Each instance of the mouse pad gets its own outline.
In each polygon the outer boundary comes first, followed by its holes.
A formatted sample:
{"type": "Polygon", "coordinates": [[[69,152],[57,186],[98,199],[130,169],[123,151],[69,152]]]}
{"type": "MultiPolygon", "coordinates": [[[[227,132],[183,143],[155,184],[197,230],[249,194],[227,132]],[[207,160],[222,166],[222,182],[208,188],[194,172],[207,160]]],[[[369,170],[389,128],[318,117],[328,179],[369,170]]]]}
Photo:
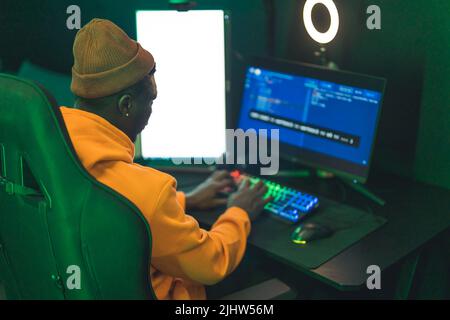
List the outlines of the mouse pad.
{"type": "Polygon", "coordinates": [[[308,269],[315,269],[354,244],[369,234],[382,226],[387,221],[382,217],[376,216],[371,213],[346,205],[322,198],[320,208],[303,222],[314,222],[332,229],[334,232],[330,237],[312,241],[305,245],[296,244],[291,241],[290,236],[299,225],[287,225],[286,223],[277,221],[274,218],[266,217],[254,223],[249,241],[254,245],[273,255],[277,256],[283,260],[292,263],[300,265],[308,269]]]}
{"type": "MultiPolygon", "coordinates": [[[[330,237],[312,241],[305,245],[294,244],[289,238],[299,224],[294,225],[284,222],[272,217],[269,213],[264,214],[253,223],[251,233],[249,239],[250,244],[263,250],[267,253],[289,264],[300,265],[304,268],[311,269],[315,269],[354,244],[369,234],[382,226],[387,221],[383,217],[377,216],[363,210],[320,197],[321,207],[303,222],[314,222],[330,228],[335,232],[330,237]]],[[[214,213],[208,212],[199,212],[192,215],[205,227],[210,227],[218,217],[219,212],[214,213]]]]}
{"type": "MultiPolygon", "coordinates": [[[[290,239],[291,235],[299,224],[293,225],[279,220],[268,213],[264,214],[253,223],[249,240],[250,244],[259,248],[270,255],[291,265],[299,265],[310,270],[317,268],[379,228],[386,222],[385,218],[373,214],[320,196],[321,207],[303,222],[314,222],[332,229],[334,232],[330,237],[312,241],[305,245],[294,244],[290,239]]],[[[190,212],[200,223],[204,227],[208,229],[223,211],[223,209],[214,212],[190,212]]],[[[188,190],[204,179],[204,175],[192,174],[188,180],[184,175],[182,189],[188,190]]]]}

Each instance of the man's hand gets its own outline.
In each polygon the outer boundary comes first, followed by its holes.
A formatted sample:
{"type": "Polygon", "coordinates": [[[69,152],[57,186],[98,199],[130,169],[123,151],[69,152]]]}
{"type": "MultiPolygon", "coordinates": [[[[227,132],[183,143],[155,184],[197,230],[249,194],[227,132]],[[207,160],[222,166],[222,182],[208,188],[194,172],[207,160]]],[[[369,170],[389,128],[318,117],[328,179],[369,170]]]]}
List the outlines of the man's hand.
{"type": "Polygon", "coordinates": [[[232,207],[234,206],[239,207],[247,212],[251,221],[254,221],[261,213],[265,205],[273,199],[272,196],[264,199],[264,195],[267,193],[267,188],[262,181],[259,182],[252,187],[250,187],[250,181],[247,179],[241,182],[239,189],[231,195],[228,201],[228,207],[232,207]]]}
{"type": "Polygon", "coordinates": [[[205,181],[188,194],[186,194],[186,208],[189,210],[193,209],[197,209],[204,210],[227,204],[228,199],[219,196],[219,192],[223,190],[228,187],[234,187],[235,183],[227,171],[216,171],[205,181]]]}

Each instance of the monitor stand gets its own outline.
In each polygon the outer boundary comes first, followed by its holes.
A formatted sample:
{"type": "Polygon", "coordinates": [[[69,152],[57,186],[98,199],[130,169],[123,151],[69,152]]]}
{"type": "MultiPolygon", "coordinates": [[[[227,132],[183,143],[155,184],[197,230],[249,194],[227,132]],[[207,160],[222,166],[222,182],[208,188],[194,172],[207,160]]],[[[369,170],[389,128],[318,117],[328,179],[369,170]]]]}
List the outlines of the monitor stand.
{"type": "Polygon", "coordinates": [[[387,203],[382,199],[369,190],[369,189],[362,184],[358,182],[355,180],[343,179],[345,178],[339,178],[342,182],[357,192],[361,194],[365,197],[371,200],[381,206],[383,206],[387,203]]]}
{"type": "MultiPolygon", "coordinates": [[[[328,179],[335,178],[340,180],[346,185],[365,197],[379,205],[384,206],[387,202],[381,198],[370,191],[367,187],[360,183],[355,180],[348,179],[342,178],[331,173],[323,170],[318,169],[315,173],[319,179],[328,179]]],[[[307,178],[313,175],[314,170],[304,169],[302,170],[294,170],[280,171],[278,175],[282,177],[297,178],[307,178]]]]}
{"type": "Polygon", "coordinates": [[[187,11],[195,9],[197,6],[197,2],[188,0],[169,0],[169,6],[174,9],[178,11],[187,11]]]}

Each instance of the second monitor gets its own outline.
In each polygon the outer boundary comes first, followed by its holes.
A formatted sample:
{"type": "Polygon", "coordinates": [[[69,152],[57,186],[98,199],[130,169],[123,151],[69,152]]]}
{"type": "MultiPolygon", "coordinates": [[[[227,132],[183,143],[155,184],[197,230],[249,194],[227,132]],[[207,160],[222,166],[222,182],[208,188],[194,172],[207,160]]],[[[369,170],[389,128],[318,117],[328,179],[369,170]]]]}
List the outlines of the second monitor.
{"type": "Polygon", "coordinates": [[[244,130],[251,129],[279,129],[280,151],[281,155],[291,160],[333,172],[347,178],[353,179],[364,183],[367,179],[376,132],[381,108],[385,85],[384,79],[364,75],[332,70],[314,66],[266,59],[254,59],[247,68],[238,127],[244,130]]]}
{"type": "Polygon", "coordinates": [[[194,10],[183,12],[168,10],[144,10],[136,12],[137,40],[154,55],[157,71],[155,75],[158,88],[158,98],[155,102],[148,128],[141,133],[141,152],[143,158],[162,159],[193,158],[218,158],[226,149],[225,129],[226,125],[226,32],[230,17],[223,10],[194,10]]]}

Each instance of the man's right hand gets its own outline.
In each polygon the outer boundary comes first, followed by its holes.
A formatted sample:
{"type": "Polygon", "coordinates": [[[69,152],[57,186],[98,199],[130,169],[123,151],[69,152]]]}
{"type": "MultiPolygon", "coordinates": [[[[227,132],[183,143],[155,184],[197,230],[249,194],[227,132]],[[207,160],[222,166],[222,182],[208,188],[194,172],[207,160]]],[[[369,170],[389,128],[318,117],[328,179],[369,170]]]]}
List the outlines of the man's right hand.
{"type": "Polygon", "coordinates": [[[267,188],[262,181],[259,182],[252,187],[251,187],[249,179],[245,179],[240,185],[238,190],[229,197],[228,203],[228,207],[238,207],[244,210],[248,213],[250,220],[253,221],[260,215],[265,205],[273,199],[272,197],[264,198],[264,196],[267,192],[267,188]]]}

